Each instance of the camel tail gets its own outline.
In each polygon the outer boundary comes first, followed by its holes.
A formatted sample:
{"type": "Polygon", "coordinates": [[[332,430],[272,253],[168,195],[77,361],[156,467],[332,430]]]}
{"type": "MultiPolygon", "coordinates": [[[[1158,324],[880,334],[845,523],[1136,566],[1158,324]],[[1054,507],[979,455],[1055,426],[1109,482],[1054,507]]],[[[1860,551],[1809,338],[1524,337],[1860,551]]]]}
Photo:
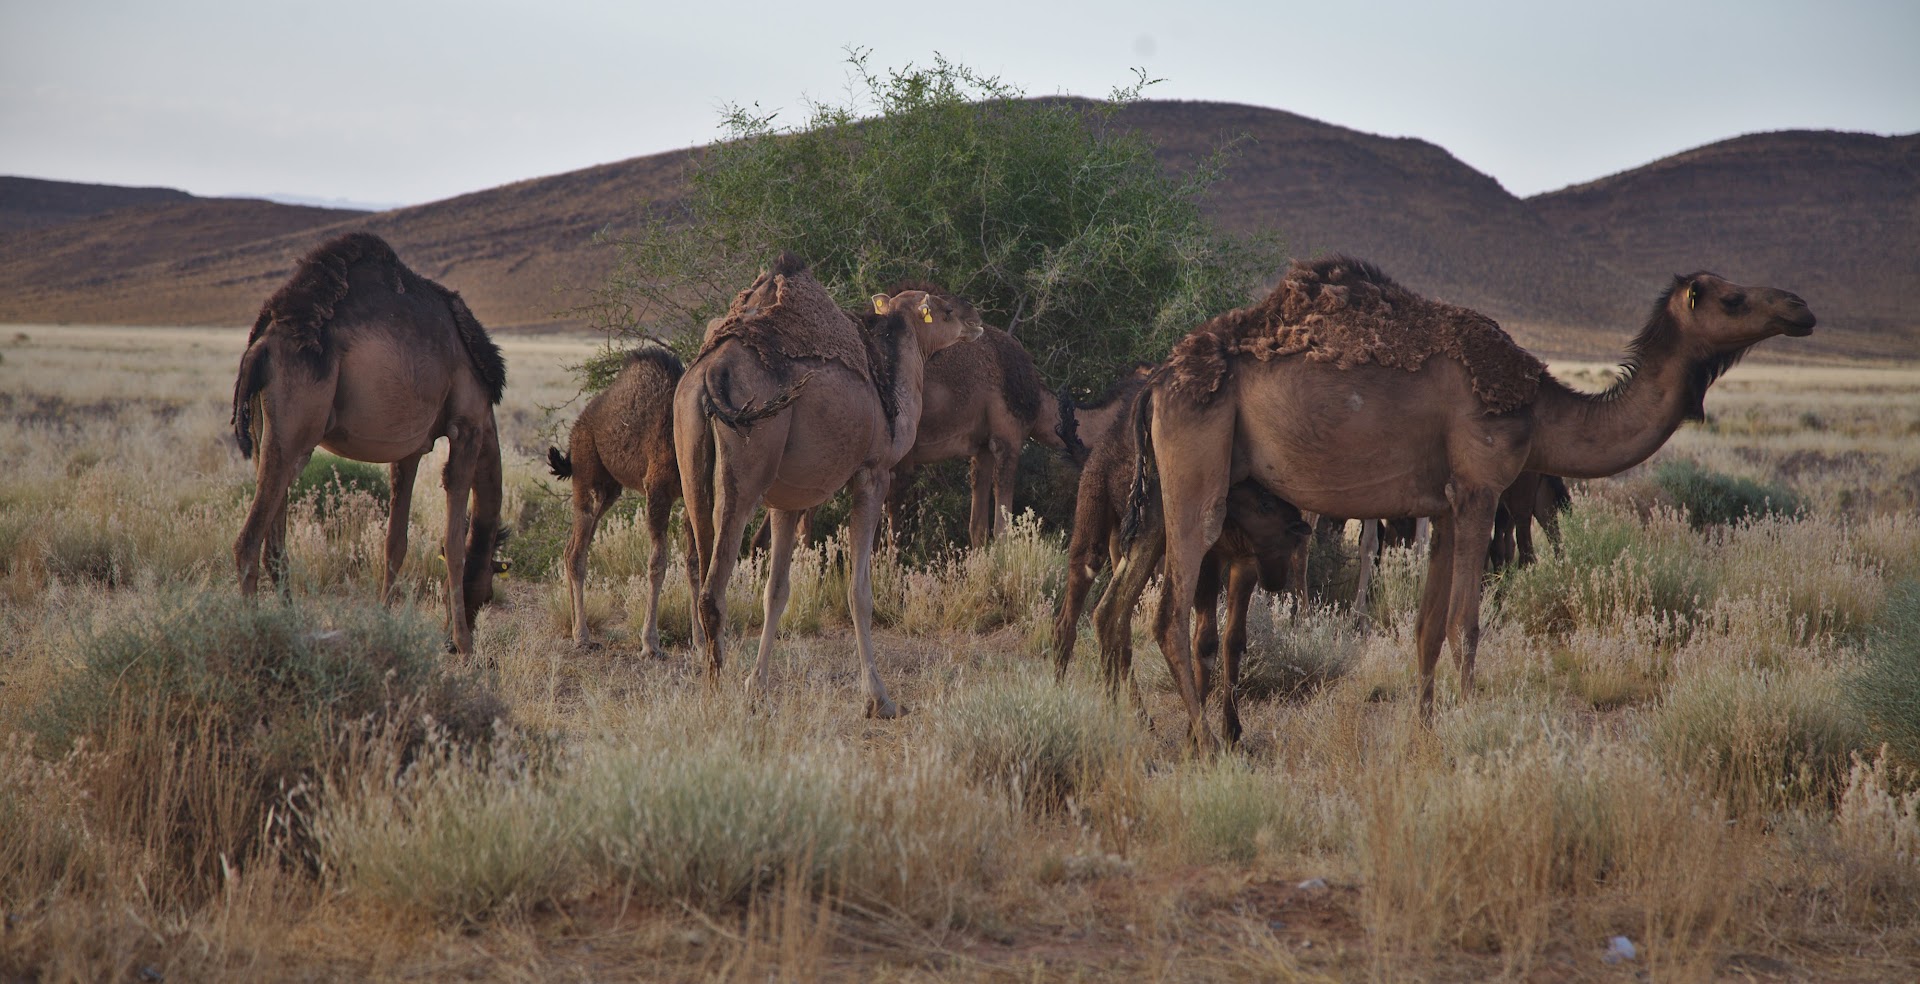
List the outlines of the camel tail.
{"type": "Polygon", "coordinates": [[[1136,441],[1136,453],[1134,471],[1127,499],[1127,504],[1121,527],[1122,542],[1131,543],[1141,533],[1153,487],[1156,466],[1151,434],[1151,406],[1154,389],[1149,385],[1141,391],[1131,410],[1132,417],[1128,422],[1133,429],[1136,441]]]}
{"type": "Polygon", "coordinates": [[[548,459],[550,471],[555,477],[563,480],[570,479],[573,474],[573,466],[569,455],[563,453],[557,447],[549,446],[548,459]]]}
{"type": "Polygon", "coordinates": [[[1083,466],[1090,456],[1091,451],[1079,438],[1076,408],[1069,389],[1063,384],[1057,393],[1059,423],[1056,428],[1056,434],[1063,443],[1066,456],[1077,466],[1083,466]]]}
{"type": "Polygon", "coordinates": [[[264,389],[268,381],[270,366],[265,340],[261,339],[250,345],[241,360],[235,388],[232,417],[233,434],[243,458],[252,459],[255,446],[254,403],[260,391],[264,389]]]}

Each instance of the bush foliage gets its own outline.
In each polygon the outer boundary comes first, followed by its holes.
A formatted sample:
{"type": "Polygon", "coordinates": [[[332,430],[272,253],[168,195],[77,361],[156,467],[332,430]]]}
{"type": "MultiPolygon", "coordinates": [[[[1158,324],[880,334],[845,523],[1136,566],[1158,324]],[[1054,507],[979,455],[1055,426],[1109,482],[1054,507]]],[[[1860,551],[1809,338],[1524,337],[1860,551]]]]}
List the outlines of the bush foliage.
{"type": "Polygon", "coordinates": [[[1245,302],[1252,288],[1279,264],[1276,243],[1233,240],[1216,231],[1200,210],[1200,197],[1217,174],[1220,157],[1179,178],[1163,170],[1148,139],[1115,123],[1112,112],[1151,84],[1144,76],[1103,103],[1025,99],[1016,87],[947,61],[875,74],[859,50],[848,59],[864,101],[849,105],[811,104],[805,121],[788,129],[754,106],[728,109],[723,137],[695,160],[683,213],[650,212],[635,234],[615,240],[620,262],[594,302],[594,317],[607,331],[661,337],[689,356],[705,325],[781,248],[795,251],[844,306],[864,306],[869,295],[903,279],[931,280],[974,301],[990,322],[1014,330],[1049,381],[1097,390],[1134,359],[1158,360],[1181,334],[1213,313],[1245,302]]]}
{"type": "Polygon", "coordinates": [[[505,708],[489,694],[440,668],[441,635],[420,618],[364,608],[315,613],[217,591],[158,605],[83,639],[78,650],[80,668],[49,693],[27,720],[42,755],[59,758],[78,748],[103,757],[88,791],[103,824],[146,846],[161,865],[155,876],[189,893],[216,885],[224,867],[251,859],[276,824],[284,832],[316,782],[346,765],[358,738],[388,742],[403,752],[426,739],[430,721],[454,742],[483,739],[505,708]]]}
{"type": "Polygon", "coordinates": [[[1664,462],[1654,469],[1654,480],[1686,513],[1691,524],[1697,529],[1717,525],[1728,525],[1774,515],[1797,516],[1804,507],[1798,496],[1785,486],[1732,476],[1709,470],[1690,460],[1678,459],[1664,462]]]}
{"type": "Polygon", "coordinates": [[[1905,581],[1892,591],[1863,648],[1864,666],[1848,683],[1847,692],[1851,702],[1871,725],[1875,739],[1882,742],[1909,767],[1920,767],[1920,581],[1905,581]]]}

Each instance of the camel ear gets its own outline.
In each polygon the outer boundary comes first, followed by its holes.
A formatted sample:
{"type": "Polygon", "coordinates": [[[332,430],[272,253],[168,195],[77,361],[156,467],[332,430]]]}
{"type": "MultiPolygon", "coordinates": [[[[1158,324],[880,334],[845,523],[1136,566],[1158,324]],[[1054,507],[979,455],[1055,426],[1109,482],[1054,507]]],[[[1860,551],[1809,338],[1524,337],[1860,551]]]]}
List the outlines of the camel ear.
{"type": "Polygon", "coordinates": [[[921,316],[924,322],[930,323],[934,320],[929,298],[924,295],[918,307],[918,312],[921,316]]]}
{"type": "Polygon", "coordinates": [[[881,315],[887,314],[890,300],[888,296],[884,294],[874,294],[871,299],[876,314],[881,315]]]}

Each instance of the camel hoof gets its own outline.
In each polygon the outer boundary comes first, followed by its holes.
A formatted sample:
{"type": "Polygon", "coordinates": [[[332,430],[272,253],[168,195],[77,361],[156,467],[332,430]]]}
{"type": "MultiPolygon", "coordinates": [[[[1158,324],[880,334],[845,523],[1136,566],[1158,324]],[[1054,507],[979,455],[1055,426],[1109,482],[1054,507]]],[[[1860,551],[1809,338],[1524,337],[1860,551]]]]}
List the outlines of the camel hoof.
{"type": "Polygon", "coordinates": [[[575,649],[580,652],[594,652],[604,649],[604,643],[583,639],[579,639],[574,642],[575,649]]]}
{"type": "Polygon", "coordinates": [[[867,704],[866,717],[873,719],[891,720],[906,716],[908,712],[905,707],[890,700],[880,701],[870,698],[867,704]]]}

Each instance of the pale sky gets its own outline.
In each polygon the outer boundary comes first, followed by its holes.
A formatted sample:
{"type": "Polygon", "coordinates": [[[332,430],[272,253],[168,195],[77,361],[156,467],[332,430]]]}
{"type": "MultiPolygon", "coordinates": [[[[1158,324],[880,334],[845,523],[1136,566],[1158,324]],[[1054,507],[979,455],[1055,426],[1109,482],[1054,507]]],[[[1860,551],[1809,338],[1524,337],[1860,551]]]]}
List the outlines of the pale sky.
{"type": "Polygon", "coordinates": [[[797,123],[807,98],[846,101],[845,46],[867,46],[877,68],[929,61],[935,52],[1038,94],[1106,95],[1138,66],[1165,80],[1150,97],[1238,102],[1279,108],[1363,131],[1431,140],[1523,196],[1597,178],[1719,139],[1761,130],[1812,128],[1907,134],[1920,129],[1920,1],[1559,3],[1237,2],[1112,0],[1059,11],[1037,2],[867,4],[830,0],[762,6],[723,2],[605,3],[484,0],[149,0],[0,0],[0,173],[86,182],[177,187],[201,195],[288,194],[405,205],[713,140],[723,105],[757,103],[797,123]]]}

